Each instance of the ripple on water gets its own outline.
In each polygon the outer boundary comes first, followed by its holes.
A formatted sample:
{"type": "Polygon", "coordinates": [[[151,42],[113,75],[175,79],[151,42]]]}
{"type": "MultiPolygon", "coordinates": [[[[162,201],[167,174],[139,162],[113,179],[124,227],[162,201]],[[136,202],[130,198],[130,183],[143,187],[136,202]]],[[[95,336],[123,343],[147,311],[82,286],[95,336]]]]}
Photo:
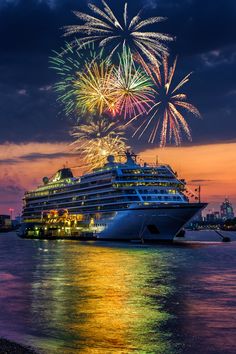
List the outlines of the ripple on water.
{"type": "Polygon", "coordinates": [[[236,243],[197,247],[137,245],[108,243],[82,243],[70,241],[61,242],[53,241],[49,242],[18,239],[14,234],[1,235],[0,262],[0,335],[34,346],[46,354],[55,353],[155,353],[166,354],[183,353],[194,354],[199,352],[206,353],[221,353],[232,354],[236,352],[235,336],[236,302],[236,261],[235,257],[236,243]]]}

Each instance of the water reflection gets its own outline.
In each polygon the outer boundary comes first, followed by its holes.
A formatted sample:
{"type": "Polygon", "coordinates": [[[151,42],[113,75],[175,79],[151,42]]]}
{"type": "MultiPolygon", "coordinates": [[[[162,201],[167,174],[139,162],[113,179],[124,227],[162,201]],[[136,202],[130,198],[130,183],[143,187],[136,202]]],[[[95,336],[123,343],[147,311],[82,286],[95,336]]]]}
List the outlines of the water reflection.
{"type": "MultiPolygon", "coordinates": [[[[185,297],[184,302],[176,315],[180,326],[179,332],[181,332],[185,343],[185,349],[184,353],[202,352],[203,348],[205,354],[231,354],[236,353],[236,341],[235,341],[236,327],[236,258],[227,257],[227,252],[232,246],[222,249],[216,249],[207,256],[208,264],[204,259],[199,265],[198,272],[187,278],[189,282],[183,286],[185,297]]],[[[233,253],[235,252],[235,245],[233,245],[233,253]]]]}
{"type": "Polygon", "coordinates": [[[62,353],[71,353],[72,347],[74,353],[128,353],[132,352],[161,353],[173,353],[170,334],[161,327],[171,318],[170,314],[164,310],[162,305],[174,289],[168,280],[168,256],[154,249],[150,258],[150,249],[146,250],[140,247],[133,248],[84,245],[65,243],[55,247],[49,246],[49,252],[37,252],[37,264],[32,285],[32,328],[37,328],[37,337],[33,339],[33,343],[44,348],[61,350],[62,353]],[[37,338],[40,332],[39,341],[37,338]],[[42,336],[44,338],[42,346],[42,336]]]}
{"type": "Polygon", "coordinates": [[[42,354],[113,353],[206,354],[236,354],[236,343],[234,339],[236,334],[235,322],[236,318],[236,242],[192,247],[131,245],[96,243],[84,244],[76,242],[49,242],[20,240],[14,236],[1,235],[0,260],[0,336],[24,343],[29,343],[42,350],[42,354]]]}

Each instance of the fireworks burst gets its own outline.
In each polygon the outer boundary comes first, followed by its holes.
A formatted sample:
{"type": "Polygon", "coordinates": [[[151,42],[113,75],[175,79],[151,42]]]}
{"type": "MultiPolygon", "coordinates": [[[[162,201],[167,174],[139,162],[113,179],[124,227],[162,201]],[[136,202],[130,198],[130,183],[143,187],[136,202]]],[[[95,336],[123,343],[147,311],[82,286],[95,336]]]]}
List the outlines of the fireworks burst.
{"type": "MultiPolygon", "coordinates": [[[[173,139],[176,145],[180,145],[182,140],[181,135],[182,130],[186,134],[188,139],[191,140],[191,134],[190,129],[186,120],[181,112],[181,110],[191,113],[197,117],[200,117],[200,114],[196,107],[187,102],[187,97],[185,93],[180,92],[180,90],[189,80],[191,73],[185,76],[177,85],[173,87],[173,79],[176,67],[177,60],[176,58],[173,64],[169,69],[166,55],[163,59],[163,64],[161,68],[157,65],[147,65],[143,60],[143,65],[146,71],[156,85],[156,101],[150,109],[142,122],[134,132],[133,136],[137,135],[140,138],[147,131],[149,131],[149,138],[147,142],[154,143],[159,131],[160,133],[160,146],[162,147],[166,145],[167,140],[172,141],[173,139]]],[[[139,117],[137,116],[128,122],[129,125],[133,121],[139,117]]]]}
{"type": "Polygon", "coordinates": [[[103,50],[96,51],[93,44],[85,46],[81,46],[81,43],[76,39],[76,46],[72,46],[71,44],[67,43],[65,47],[61,49],[60,53],[55,51],[54,52],[54,56],[50,58],[50,67],[55,70],[60,80],[54,85],[54,89],[58,96],[58,100],[62,105],[64,111],[67,117],[72,114],[77,112],[76,103],[76,96],[75,91],[74,84],[78,79],[79,73],[84,70],[85,66],[92,63],[96,60],[98,62],[104,61],[103,56],[103,50]]]}
{"type": "Polygon", "coordinates": [[[118,67],[114,69],[114,75],[111,85],[115,96],[114,100],[116,109],[120,115],[123,114],[125,119],[129,115],[129,119],[130,118],[136,115],[145,113],[150,108],[150,104],[154,98],[152,86],[152,82],[150,78],[140,66],[135,65],[130,49],[124,46],[121,57],[120,55],[120,63],[118,67]]]}
{"type": "Polygon", "coordinates": [[[65,26],[65,36],[75,34],[82,34],[81,43],[85,44],[90,43],[99,42],[100,48],[109,45],[111,49],[110,56],[122,45],[130,45],[131,50],[142,54],[147,59],[153,62],[157,62],[157,58],[161,58],[163,54],[167,53],[168,49],[164,43],[173,39],[170,35],[157,32],[149,32],[144,30],[145,27],[167,20],[163,17],[153,17],[143,20],[140,18],[140,12],[129,21],[127,7],[127,3],[124,4],[123,18],[120,22],[106,2],[102,0],[103,7],[100,8],[93,4],[89,3],[89,7],[93,14],[91,15],[78,11],[74,11],[75,16],[85,23],[78,25],[65,26]]]}
{"type": "Polygon", "coordinates": [[[127,150],[129,148],[126,143],[126,140],[124,136],[124,126],[120,125],[115,122],[111,122],[107,119],[103,118],[96,118],[92,117],[94,118],[90,118],[89,122],[85,124],[76,126],[71,134],[76,140],[72,144],[75,150],[79,151],[82,155],[90,170],[91,169],[98,168],[103,166],[106,161],[106,159],[109,155],[113,155],[117,163],[120,159],[120,155],[124,154],[127,150]]]}
{"type": "Polygon", "coordinates": [[[84,113],[88,112],[93,113],[99,112],[100,115],[105,111],[113,109],[114,99],[114,94],[111,88],[111,83],[114,65],[110,65],[107,61],[102,61],[100,64],[95,61],[91,63],[86,63],[84,72],[78,73],[78,76],[75,82],[73,83],[77,109],[84,113]]]}
{"type": "Polygon", "coordinates": [[[65,35],[80,34],[80,38],[68,43],[61,53],[54,52],[55,56],[50,59],[51,67],[58,73],[60,80],[53,86],[58,94],[58,101],[63,104],[66,115],[75,114],[84,120],[87,114],[98,115],[97,119],[92,118],[89,122],[76,127],[72,134],[77,139],[73,144],[79,148],[88,163],[91,167],[98,167],[104,162],[104,158],[110,154],[117,156],[127,149],[126,140],[123,136],[124,130],[127,126],[137,119],[138,125],[133,135],[139,138],[148,133],[148,142],[153,143],[160,135],[160,146],[165,146],[168,141],[180,146],[183,132],[191,140],[190,128],[183,113],[191,113],[197,117],[201,114],[192,104],[188,103],[186,94],[182,92],[182,88],[189,80],[191,74],[186,75],[175,87],[173,83],[177,59],[170,68],[167,59],[168,49],[165,43],[174,39],[170,35],[148,31],[149,26],[167,20],[162,17],[154,17],[142,19],[139,13],[131,19],[128,19],[127,2],[124,6],[123,18],[119,20],[105,1],[101,0],[102,8],[90,3],[89,5],[92,15],[80,12],[73,12],[82,24],[65,27],[65,35]],[[112,123],[102,117],[104,113],[111,113],[115,116],[129,118],[129,122],[124,126],[117,121],[112,123]],[[104,57],[103,50],[97,51],[93,49],[98,42],[101,48],[109,47],[110,53],[108,57],[104,57]],[[118,52],[118,66],[110,61],[115,52],[118,52]]]}

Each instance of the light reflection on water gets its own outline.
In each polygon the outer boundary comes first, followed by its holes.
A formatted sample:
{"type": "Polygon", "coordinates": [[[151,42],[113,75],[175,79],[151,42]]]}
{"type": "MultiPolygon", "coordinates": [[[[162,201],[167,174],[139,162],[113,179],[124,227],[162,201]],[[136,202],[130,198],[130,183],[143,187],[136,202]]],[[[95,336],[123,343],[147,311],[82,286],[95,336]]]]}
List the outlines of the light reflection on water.
{"type": "Polygon", "coordinates": [[[0,262],[0,335],[30,344],[47,354],[54,353],[158,353],[162,354],[197,353],[236,353],[236,345],[234,341],[236,333],[235,323],[236,317],[236,261],[235,257],[236,243],[194,248],[166,246],[149,246],[107,243],[85,244],[70,241],[62,242],[48,242],[19,240],[13,234],[1,235],[0,262]]]}
{"type": "Polygon", "coordinates": [[[40,312],[41,318],[36,320],[33,326],[39,328],[42,334],[52,334],[57,337],[63,342],[61,346],[66,354],[66,344],[84,353],[99,352],[129,352],[136,351],[170,353],[171,349],[168,341],[167,334],[158,330],[162,324],[169,319],[170,315],[162,309],[161,302],[155,299],[165,297],[171,292],[171,286],[163,280],[166,267],[166,256],[155,252],[150,257],[149,253],[140,247],[126,248],[91,245],[81,245],[74,243],[64,244],[51,250],[51,244],[49,252],[37,255],[37,264],[34,276],[37,281],[32,283],[32,302],[31,311],[33,315],[40,312]],[[152,344],[152,337],[156,338],[152,344]]]}

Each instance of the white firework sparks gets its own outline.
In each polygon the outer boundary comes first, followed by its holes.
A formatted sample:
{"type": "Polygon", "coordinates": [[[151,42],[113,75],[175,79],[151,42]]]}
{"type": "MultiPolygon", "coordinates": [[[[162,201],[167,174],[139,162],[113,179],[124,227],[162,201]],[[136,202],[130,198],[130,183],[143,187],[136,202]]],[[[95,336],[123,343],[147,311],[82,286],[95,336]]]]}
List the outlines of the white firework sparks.
{"type": "Polygon", "coordinates": [[[75,25],[65,26],[65,35],[81,34],[80,40],[82,44],[87,44],[93,42],[99,42],[100,47],[110,46],[110,57],[120,46],[129,45],[132,51],[141,55],[150,61],[156,62],[161,58],[163,54],[167,54],[168,49],[165,43],[173,40],[173,37],[167,34],[154,31],[153,32],[145,31],[145,27],[165,21],[166,17],[152,17],[145,19],[141,19],[140,12],[129,20],[128,13],[127,2],[124,6],[123,17],[122,21],[119,20],[106,2],[102,0],[103,7],[100,8],[93,4],[89,3],[89,7],[93,14],[91,15],[78,11],[74,11],[75,17],[84,22],[80,25],[75,25]]]}
{"type": "Polygon", "coordinates": [[[139,115],[130,120],[127,125],[130,124],[137,119],[141,121],[133,136],[137,136],[141,138],[145,132],[149,134],[148,142],[154,143],[159,131],[160,135],[160,146],[162,147],[166,145],[167,139],[171,142],[173,138],[176,145],[180,145],[182,140],[181,133],[184,132],[189,140],[191,140],[191,134],[189,126],[182,112],[182,111],[188,112],[199,118],[200,114],[196,107],[187,101],[187,95],[183,92],[180,91],[189,80],[191,73],[185,76],[177,85],[173,85],[173,80],[176,68],[177,60],[176,58],[173,64],[169,68],[167,58],[168,57],[164,56],[162,66],[154,65],[148,65],[143,61],[143,66],[148,74],[152,79],[156,87],[156,100],[146,115],[139,118],[139,115]]]}

